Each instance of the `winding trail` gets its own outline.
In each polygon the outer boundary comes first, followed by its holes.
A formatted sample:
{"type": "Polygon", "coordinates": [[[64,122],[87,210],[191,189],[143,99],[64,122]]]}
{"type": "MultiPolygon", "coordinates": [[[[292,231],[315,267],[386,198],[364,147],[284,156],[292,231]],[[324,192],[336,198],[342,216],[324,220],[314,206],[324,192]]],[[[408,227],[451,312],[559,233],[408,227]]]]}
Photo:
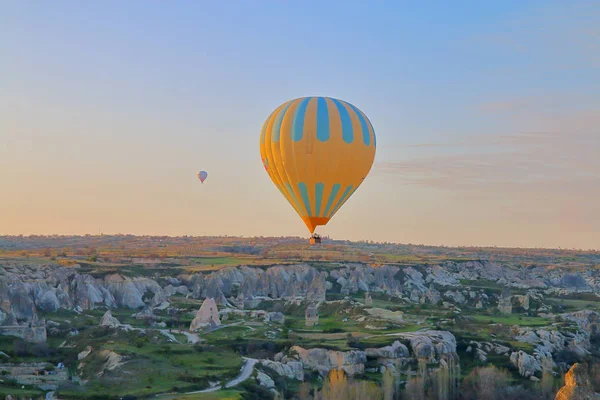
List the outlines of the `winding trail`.
{"type": "Polygon", "coordinates": [[[172,330],[172,332],[183,334],[186,338],[188,343],[193,344],[197,343],[202,341],[197,333],[190,332],[182,330],[172,330]]]}
{"type": "MultiPolygon", "coordinates": [[[[237,377],[225,384],[225,388],[229,388],[233,387],[246,380],[252,375],[255,365],[259,360],[255,359],[243,357],[245,363],[242,367],[240,373],[237,377]]],[[[217,385],[210,388],[198,391],[190,392],[185,394],[192,394],[212,392],[222,389],[222,385],[217,385]]]]}
{"type": "Polygon", "coordinates": [[[257,359],[245,358],[246,362],[242,368],[239,376],[226,384],[224,387],[229,388],[233,387],[249,378],[253,372],[254,366],[258,361],[257,359]]]}

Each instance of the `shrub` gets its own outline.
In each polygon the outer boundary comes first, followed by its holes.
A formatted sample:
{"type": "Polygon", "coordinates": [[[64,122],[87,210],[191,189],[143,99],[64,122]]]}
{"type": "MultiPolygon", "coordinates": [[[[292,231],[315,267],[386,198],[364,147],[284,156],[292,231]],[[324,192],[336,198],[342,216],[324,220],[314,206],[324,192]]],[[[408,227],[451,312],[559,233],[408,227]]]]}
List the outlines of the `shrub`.
{"type": "Polygon", "coordinates": [[[508,372],[497,368],[493,366],[488,367],[476,367],[463,381],[461,387],[462,399],[467,400],[473,399],[484,400],[502,400],[506,395],[506,389],[509,385],[510,377],[508,372]]]}

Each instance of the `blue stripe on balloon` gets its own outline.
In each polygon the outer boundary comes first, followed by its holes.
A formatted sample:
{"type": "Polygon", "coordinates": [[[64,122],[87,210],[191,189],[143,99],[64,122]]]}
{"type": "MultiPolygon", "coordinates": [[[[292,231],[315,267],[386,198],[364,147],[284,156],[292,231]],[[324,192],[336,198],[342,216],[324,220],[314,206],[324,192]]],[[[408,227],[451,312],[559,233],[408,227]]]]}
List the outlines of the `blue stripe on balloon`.
{"type": "Polygon", "coordinates": [[[285,183],[285,188],[286,186],[287,191],[291,197],[298,210],[301,214],[304,214],[303,209],[300,205],[294,191],[289,183],[285,183]]]}
{"type": "Polygon", "coordinates": [[[341,186],[340,184],[334,184],[332,187],[328,201],[328,202],[324,211],[324,214],[320,216],[327,216],[334,200],[336,197],[339,190],[341,186]]]}
{"type": "Polygon", "coordinates": [[[278,142],[280,138],[280,132],[283,118],[288,109],[294,101],[290,101],[289,103],[282,108],[276,117],[272,127],[271,134],[271,138],[272,142],[278,142]]]}
{"type": "Polygon", "coordinates": [[[290,184],[286,182],[285,185],[285,189],[286,187],[287,191],[292,198],[296,207],[302,216],[305,214],[302,207],[301,207],[297,197],[296,198],[296,193],[290,184]]]}
{"type": "Polygon", "coordinates": [[[325,98],[319,97],[317,100],[317,131],[316,135],[318,140],[322,142],[328,141],[330,137],[330,127],[328,107],[325,98]]]}
{"type": "Polygon", "coordinates": [[[336,205],[331,211],[330,213],[326,215],[327,217],[331,218],[332,215],[340,208],[343,203],[347,198],[353,186],[349,185],[344,192],[338,201],[336,205]]]}
{"type": "Polygon", "coordinates": [[[292,127],[292,141],[297,142],[301,140],[303,136],[304,126],[304,122],[307,106],[310,100],[310,96],[301,101],[296,110],[294,115],[292,127]]]}
{"type": "Polygon", "coordinates": [[[361,112],[353,105],[349,103],[347,103],[353,110],[356,114],[357,115],[360,122],[362,133],[363,139],[363,143],[368,146],[370,145],[370,134],[369,127],[365,118],[361,112]]]}
{"type": "Polygon", "coordinates": [[[354,187],[346,197],[346,199],[332,212],[332,216],[336,214],[344,203],[351,197],[358,188],[358,186],[356,187],[354,187]]]}
{"type": "Polygon", "coordinates": [[[277,189],[284,195],[285,198],[285,191],[280,185],[276,183],[276,185],[277,189]]]}
{"type": "Polygon", "coordinates": [[[353,142],[353,131],[352,122],[349,114],[347,110],[344,106],[340,101],[336,99],[332,99],[337,108],[339,112],[340,117],[342,126],[342,137],[345,142],[349,144],[353,142]]]}
{"type": "Polygon", "coordinates": [[[307,211],[308,216],[311,217],[313,216],[312,213],[308,192],[306,185],[304,182],[299,182],[298,185],[304,204],[307,211]]]}
{"type": "Polygon", "coordinates": [[[319,217],[320,215],[321,206],[323,193],[324,189],[324,184],[322,183],[317,183],[315,186],[315,202],[316,211],[315,216],[319,217]]]}

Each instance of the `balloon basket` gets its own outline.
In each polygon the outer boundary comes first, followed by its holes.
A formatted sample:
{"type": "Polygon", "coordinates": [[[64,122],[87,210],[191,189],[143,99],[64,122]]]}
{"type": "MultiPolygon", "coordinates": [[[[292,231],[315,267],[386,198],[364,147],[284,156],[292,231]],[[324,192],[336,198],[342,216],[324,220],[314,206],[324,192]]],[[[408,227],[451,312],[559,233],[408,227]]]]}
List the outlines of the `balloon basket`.
{"type": "Polygon", "coordinates": [[[315,234],[314,236],[313,234],[309,240],[310,244],[313,245],[319,244],[321,243],[321,239],[320,236],[315,234]]]}

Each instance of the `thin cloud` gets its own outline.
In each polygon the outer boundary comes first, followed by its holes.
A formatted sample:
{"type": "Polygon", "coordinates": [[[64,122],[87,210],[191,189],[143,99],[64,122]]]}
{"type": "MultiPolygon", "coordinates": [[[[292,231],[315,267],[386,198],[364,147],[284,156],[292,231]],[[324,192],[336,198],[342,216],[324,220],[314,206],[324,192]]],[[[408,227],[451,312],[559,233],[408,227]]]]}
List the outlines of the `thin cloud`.
{"type": "Polygon", "coordinates": [[[543,64],[545,68],[563,69],[594,69],[600,67],[598,53],[600,46],[600,33],[598,26],[600,19],[600,2],[572,2],[566,7],[562,3],[555,7],[545,7],[534,9],[527,15],[521,15],[501,27],[501,31],[473,39],[471,42],[485,49],[490,48],[497,52],[505,52],[519,57],[522,65],[543,64]]]}
{"type": "Polygon", "coordinates": [[[534,189],[560,192],[565,185],[570,185],[574,195],[589,195],[590,191],[600,195],[600,113],[599,109],[533,121],[527,121],[520,116],[514,119],[514,124],[540,125],[540,131],[515,134],[474,136],[451,143],[427,143],[420,146],[411,144],[414,149],[421,148],[425,151],[429,148],[435,147],[460,149],[460,153],[427,154],[421,155],[413,153],[414,158],[398,161],[384,161],[376,164],[374,170],[375,174],[393,174],[398,184],[417,185],[453,191],[484,190],[491,192],[521,191],[534,189]]]}

